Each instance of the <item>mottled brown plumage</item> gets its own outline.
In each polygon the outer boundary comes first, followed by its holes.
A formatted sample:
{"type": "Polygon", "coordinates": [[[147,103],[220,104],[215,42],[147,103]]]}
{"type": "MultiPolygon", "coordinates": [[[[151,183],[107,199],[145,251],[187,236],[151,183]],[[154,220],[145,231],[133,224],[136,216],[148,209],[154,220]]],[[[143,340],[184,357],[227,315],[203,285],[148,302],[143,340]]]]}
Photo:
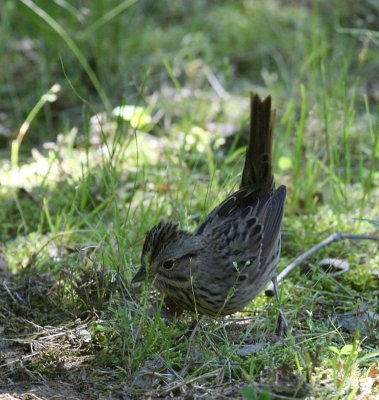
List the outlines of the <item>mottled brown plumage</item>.
{"type": "Polygon", "coordinates": [[[142,266],[132,281],[139,282],[146,278],[153,283],[155,287],[181,308],[202,314],[215,316],[231,314],[240,310],[262,291],[270,279],[274,279],[280,252],[280,228],[284,207],[286,191],[284,186],[275,189],[272,167],[272,142],[274,114],[271,109],[271,97],[262,100],[256,95],[251,95],[250,134],[240,188],[226,199],[212,211],[193,233],[181,230],[178,225],[170,222],[160,222],[147,233],[141,256],[142,266]]]}

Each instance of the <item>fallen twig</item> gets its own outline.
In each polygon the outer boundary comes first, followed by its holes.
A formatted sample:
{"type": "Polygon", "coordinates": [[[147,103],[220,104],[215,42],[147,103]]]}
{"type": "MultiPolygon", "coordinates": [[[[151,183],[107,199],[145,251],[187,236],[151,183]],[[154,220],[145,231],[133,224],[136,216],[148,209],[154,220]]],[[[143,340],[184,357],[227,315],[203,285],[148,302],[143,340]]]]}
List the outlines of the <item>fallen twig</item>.
{"type": "MultiPolygon", "coordinates": [[[[335,232],[322,241],[311,248],[302,254],[298,257],[281,272],[276,278],[279,284],[289,273],[312,255],[322,248],[327,246],[333,242],[336,242],[342,240],[379,240],[379,236],[375,235],[368,235],[347,233],[335,232]]],[[[274,288],[272,282],[267,288],[265,292],[266,295],[272,297],[274,294],[274,288]]]]}

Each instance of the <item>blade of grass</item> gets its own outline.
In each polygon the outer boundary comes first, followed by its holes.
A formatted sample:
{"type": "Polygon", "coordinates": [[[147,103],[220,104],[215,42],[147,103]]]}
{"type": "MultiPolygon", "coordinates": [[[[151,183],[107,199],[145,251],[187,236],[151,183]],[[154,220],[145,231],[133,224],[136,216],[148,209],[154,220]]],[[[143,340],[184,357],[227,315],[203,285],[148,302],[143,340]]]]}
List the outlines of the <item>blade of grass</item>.
{"type": "Polygon", "coordinates": [[[39,100],[32,109],[23,123],[20,128],[16,139],[12,141],[11,154],[11,162],[13,167],[17,167],[19,159],[19,152],[21,144],[33,120],[34,120],[38,113],[47,102],[54,102],[57,98],[57,93],[60,91],[61,87],[59,84],[55,84],[44,94],[43,94],[39,100]]]}
{"type": "Polygon", "coordinates": [[[81,33],[80,38],[81,40],[85,39],[92,34],[98,29],[102,26],[108,23],[120,14],[130,7],[138,2],[140,0],[126,0],[107,12],[100,18],[91,25],[81,33]]]}
{"type": "Polygon", "coordinates": [[[43,20],[60,36],[70,49],[76,57],[91,81],[99,95],[101,99],[106,110],[109,112],[111,111],[111,104],[101,84],[96,75],[90,66],[88,62],[83,53],[65,29],[44,10],[38,6],[31,0],[21,0],[22,3],[30,9],[43,20]]]}

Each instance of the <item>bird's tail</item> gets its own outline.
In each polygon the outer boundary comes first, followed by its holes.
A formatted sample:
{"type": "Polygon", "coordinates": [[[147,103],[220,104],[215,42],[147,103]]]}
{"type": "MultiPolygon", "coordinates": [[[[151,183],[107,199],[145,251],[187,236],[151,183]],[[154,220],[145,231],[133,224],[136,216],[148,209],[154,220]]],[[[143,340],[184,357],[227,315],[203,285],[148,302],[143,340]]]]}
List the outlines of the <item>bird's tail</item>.
{"type": "Polygon", "coordinates": [[[269,96],[262,101],[258,95],[252,93],[250,104],[250,132],[249,143],[246,152],[245,162],[241,182],[241,187],[246,187],[253,186],[259,192],[263,193],[273,189],[274,181],[272,170],[272,146],[273,128],[275,117],[275,112],[271,110],[271,97],[269,96]]]}

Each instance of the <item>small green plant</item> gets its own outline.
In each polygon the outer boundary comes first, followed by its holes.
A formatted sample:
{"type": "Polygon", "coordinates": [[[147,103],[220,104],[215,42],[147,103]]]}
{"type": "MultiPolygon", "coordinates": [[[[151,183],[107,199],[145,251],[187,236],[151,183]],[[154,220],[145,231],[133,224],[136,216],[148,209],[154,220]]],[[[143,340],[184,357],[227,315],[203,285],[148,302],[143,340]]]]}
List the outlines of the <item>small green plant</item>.
{"type": "Polygon", "coordinates": [[[250,386],[246,386],[242,388],[241,387],[240,392],[242,396],[245,400],[268,400],[272,399],[272,398],[271,394],[267,391],[263,390],[264,391],[257,391],[254,387],[250,386]]]}
{"type": "MultiPolygon", "coordinates": [[[[337,390],[343,388],[356,372],[358,366],[357,365],[358,356],[360,351],[360,345],[358,339],[351,344],[346,344],[339,348],[335,346],[328,346],[328,349],[333,353],[329,361],[332,368],[332,374],[335,387],[337,390]]],[[[354,390],[349,394],[355,393],[358,388],[352,388],[349,390],[354,390]]]]}

